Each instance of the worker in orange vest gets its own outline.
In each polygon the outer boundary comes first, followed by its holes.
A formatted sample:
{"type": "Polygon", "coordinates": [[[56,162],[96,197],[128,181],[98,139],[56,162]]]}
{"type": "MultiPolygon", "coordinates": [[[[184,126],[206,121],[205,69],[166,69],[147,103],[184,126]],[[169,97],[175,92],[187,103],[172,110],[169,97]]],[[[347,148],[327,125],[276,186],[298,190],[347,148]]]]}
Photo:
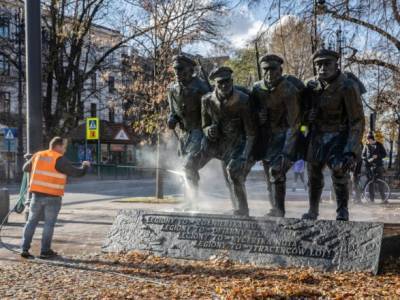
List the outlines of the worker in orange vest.
{"type": "Polygon", "coordinates": [[[90,166],[90,162],[84,160],[80,168],[75,168],[72,164],[64,155],[67,145],[67,140],[60,137],[54,137],[50,142],[48,150],[40,151],[34,154],[30,160],[23,166],[23,172],[30,172],[29,192],[32,193],[32,197],[29,209],[29,217],[24,227],[21,249],[21,257],[26,258],[33,258],[29,251],[34,233],[42,213],[44,214],[44,225],[42,237],[40,258],[45,259],[57,256],[57,253],[51,249],[51,244],[55,225],[61,206],[62,198],[67,180],[67,176],[72,176],[77,177],[84,176],[90,166]]]}

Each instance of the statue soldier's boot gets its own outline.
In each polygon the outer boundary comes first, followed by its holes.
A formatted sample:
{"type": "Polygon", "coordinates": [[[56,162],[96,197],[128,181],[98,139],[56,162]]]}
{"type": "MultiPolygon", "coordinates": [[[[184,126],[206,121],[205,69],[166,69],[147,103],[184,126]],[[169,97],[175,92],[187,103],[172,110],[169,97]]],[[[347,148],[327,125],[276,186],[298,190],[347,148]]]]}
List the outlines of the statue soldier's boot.
{"type": "Polygon", "coordinates": [[[274,201],[272,191],[272,184],[270,179],[271,177],[269,173],[269,167],[267,162],[266,161],[262,161],[263,166],[264,170],[266,184],[267,186],[267,190],[268,200],[272,208],[273,206],[274,208],[274,201]]]}
{"type": "MultiPolygon", "coordinates": [[[[224,179],[225,183],[228,189],[230,197],[232,203],[237,203],[239,202],[231,199],[234,199],[236,197],[235,194],[234,187],[232,183],[229,179],[229,177],[228,173],[226,169],[226,165],[223,161],[222,164],[221,163],[224,179]]],[[[234,211],[237,209],[235,208],[237,207],[233,206],[234,207],[234,211]]]]}
{"type": "Polygon", "coordinates": [[[286,186],[285,181],[281,182],[276,182],[272,183],[272,188],[273,206],[269,212],[268,211],[267,216],[272,217],[284,217],[285,215],[285,205],[284,200],[285,202],[286,186]]]}
{"type": "Polygon", "coordinates": [[[344,172],[333,172],[332,177],[332,181],[334,190],[336,195],[337,207],[337,213],[336,220],[347,221],[349,220],[348,204],[349,196],[349,185],[350,177],[348,173],[344,172]]]}
{"type": "Polygon", "coordinates": [[[302,219],[317,220],[319,213],[319,202],[320,202],[324,184],[324,177],[322,171],[323,170],[322,165],[318,163],[316,164],[308,163],[307,168],[309,179],[308,185],[309,205],[309,210],[307,213],[303,214],[302,219]]]}
{"type": "Polygon", "coordinates": [[[348,205],[349,193],[347,186],[348,185],[335,185],[335,192],[337,196],[337,208],[336,212],[337,212],[336,220],[344,221],[348,221],[349,219],[348,205]]]}
{"type": "Polygon", "coordinates": [[[234,215],[245,216],[249,216],[249,210],[247,201],[247,197],[244,183],[238,183],[236,182],[233,186],[234,193],[234,197],[232,199],[231,197],[233,208],[234,206],[233,213],[234,215]]]}
{"type": "Polygon", "coordinates": [[[224,177],[227,184],[229,188],[233,210],[233,215],[245,216],[249,216],[249,211],[248,207],[246,190],[245,183],[245,176],[238,172],[234,172],[227,168],[225,164],[223,164],[224,177]]]}
{"type": "Polygon", "coordinates": [[[308,190],[309,190],[309,210],[307,213],[303,214],[302,219],[315,220],[318,218],[319,212],[319,204],[322,192],[322,188],[316,188],[311,186],[308,190]]]}

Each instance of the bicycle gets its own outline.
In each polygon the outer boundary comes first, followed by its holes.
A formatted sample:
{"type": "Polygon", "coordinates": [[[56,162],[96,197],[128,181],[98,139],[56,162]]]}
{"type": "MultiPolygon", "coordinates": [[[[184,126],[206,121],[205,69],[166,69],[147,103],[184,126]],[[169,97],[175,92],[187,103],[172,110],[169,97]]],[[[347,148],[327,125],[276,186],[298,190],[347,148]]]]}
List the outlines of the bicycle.
{"type": "Polygon", "coordinates": [[[377,167],[375,163],[370,163],[367,159],[363,159],[365,163],[366,175],[367,179],[361,189],[362,193],[361,198],[363,202],[374,202],[370,200],[375,198],[375,194],[371,199],[370,191],[372,187],[373,192],[377,191],[383,203],[387,203],[391,193],[391,189],[386,181],[380,178],[377,178],[377,174],[376,171],[377,167]],[[372,183],[375,186],[371,187],[372,183]],[[383,189],[380,189],[380,185],[381,187],[383,189]]]}

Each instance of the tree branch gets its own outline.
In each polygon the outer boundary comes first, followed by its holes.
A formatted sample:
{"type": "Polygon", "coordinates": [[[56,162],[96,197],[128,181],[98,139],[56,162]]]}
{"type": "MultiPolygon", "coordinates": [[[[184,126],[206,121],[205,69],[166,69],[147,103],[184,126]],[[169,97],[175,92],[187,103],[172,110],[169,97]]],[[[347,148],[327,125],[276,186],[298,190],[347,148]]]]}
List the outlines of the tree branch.
{"type": "MultiPolygon", "coordinates": [[[[400,40],[383,29],[375,25],[348,15],[341,14],[336,11],[332,10],[326,8],[323,12],[324,13],[329,14],[334,18],[350,22],[355,24],[360,25],[377,33],[381,35],[394,44],[395,47],[399,50],[400,50],[400,40]]],[[[391,1],[395,1],[397,0],[393,0],[391,1]]]]}
{"type": "Polygon", "coordinates": [[[355,63],[363,65],[372,65],[381,66],[386,68],[392,71],[400,74],[400,67],[396,65],[383,61],[379,59],[373,58],[375,59],[363,59],[355,57],[351,57],[353,58],[349,58],[349,60],[351,63],[355,63]]]}

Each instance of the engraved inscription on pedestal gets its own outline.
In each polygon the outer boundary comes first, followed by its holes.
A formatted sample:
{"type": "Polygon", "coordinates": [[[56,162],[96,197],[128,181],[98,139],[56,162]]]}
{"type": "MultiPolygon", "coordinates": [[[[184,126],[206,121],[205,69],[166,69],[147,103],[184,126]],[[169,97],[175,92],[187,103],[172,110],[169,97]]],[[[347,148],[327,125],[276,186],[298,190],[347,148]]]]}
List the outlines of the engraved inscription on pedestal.
{"type": "Polygon", "coordinates": [[[377,274],[383,229],[383,224],[361,222],[313,221],[294,219],[286,219],[246,218],[224,215],[169,213],[134,210],[124,210],[119,213],[103,247],[104,251],[123,251],[136,250],[151,251],[160,255],[179,258],[198,259],[207,259],[222,252],[234,261],[264,265],[295,266],[309,266],[325,270],[358,271],[370,271],[377,274]]]}

